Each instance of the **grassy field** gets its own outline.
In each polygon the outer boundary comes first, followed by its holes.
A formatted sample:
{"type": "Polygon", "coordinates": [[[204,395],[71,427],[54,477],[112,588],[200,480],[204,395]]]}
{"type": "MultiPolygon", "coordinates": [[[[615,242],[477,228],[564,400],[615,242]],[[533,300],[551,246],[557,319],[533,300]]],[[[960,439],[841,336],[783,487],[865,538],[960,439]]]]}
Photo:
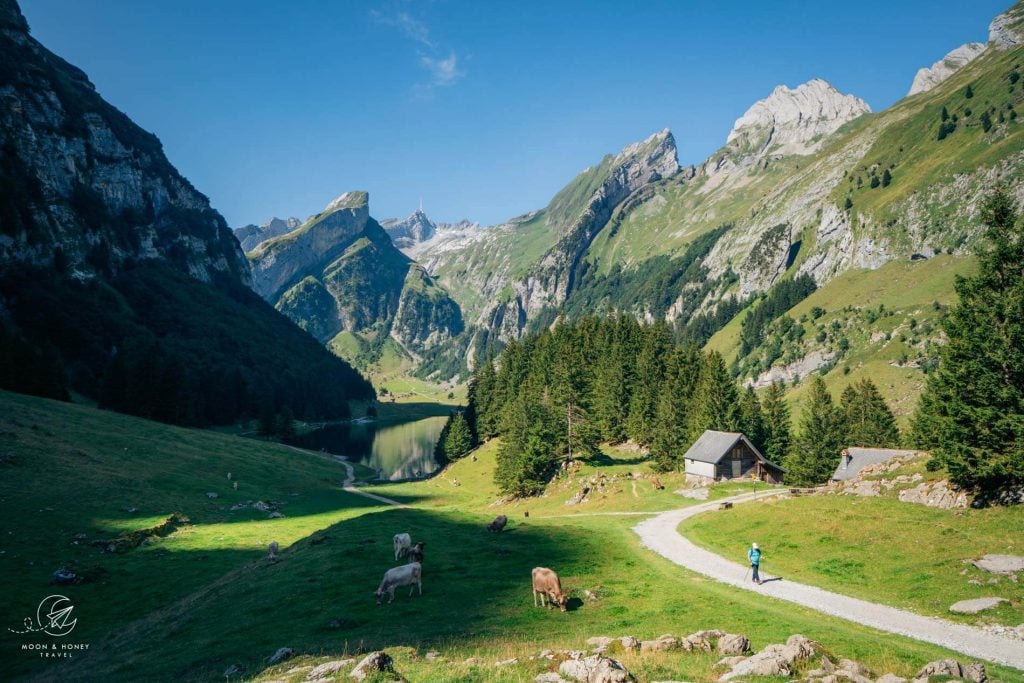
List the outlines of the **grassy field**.
{"type": "MultiPolygon", "coordinates": [[[[671,509],[693,502],[674,494],[680,475],[662,476],[664,491],[652,488],[648,465],[632,449],[608,449],[604,457],[555,482],[546,496],[524,502],[499,504],[491,481],[497,444],[492,442],[430,480],[367,488],[407,504],[406,508],[387,507],[338,489],[342,470],[327,458],[233,436],[159,425],[83,407],[0,393],[0,452],[5,454],[0,490],[0,563],[6,583],[1,611],[17,625],[51,591],[50,572],[70,561],[91,580],[61,589],[74,601],[78,624],[71,638],[91,644],[87,655],[52,664],[15,651],[20,636],[0,635],[0,679],[94,681],[145,680],[222,680],[225,668],[238,664],[247,680],[300,680],[305,671],[286,673],[297,666],[374,648],[387,648],[411,681],[530,681],[551,664],[527,659],[543,648],[580,648],[588,636],[630,634],[643,638],[715,627],[748,634],[756,648],[798,632],[819,640],[833,652],[908,677],[922,664],[950,653],[704,580],[642,549],[631,528],[641,517],[590,513],[671,509]],[[389,538],[400,530],[426,542],[423,597],[410,598],[400,590],[391,606],[376,606],[371,595],[384,571],[394,564],[389,538]],[[528,572],[537,564],[554,567],[575,596],[568,614],[532,608],[528,572]],[[176,511],[188,516],[191,524],[126,553],[110,555],[88,542],[152,526],[176,511]],[[232,504],[248,500],[283,501],[281,520],[250,509],[231,512],[232,504]],[[279,647],[295,647],[300,657],[270,668],[264,660],[279,647]],[[488,533],[483,526],[500,512],[510,514],[506,533],[488,533]],[[563,503],[584,484],[594,488],[588,501],[573,507],[563,503]],[[269,563],[264,550],[270,539],[282,544],[281,562],[269,563]],[[519,664],[496,670],[494,661],[518,656],[519,664]],[[429,662],[422,655],[437,649],[448,661],[429,662]],[[584,589],[593,592],[597,601],[582,600],[584,589]],[[471,655],[482,659],[477,665],[462,663],[471,655]]],[[[673,654],[624,657],[639,680],[714,681],[714,655],[673,654]]],[[[1009,682],[1024,680],[1019,673],[991,666],[989,675],[1009,682]]],[[[750,487],[740,484],[713,489],[714,498],[750,487]]]]}
{"type": "Polygon", "coordinates": [[[699,544],[726,556],[742,558],[750,542],[757,540],[765,552],[764,571],[794,581],[815,585],[840,593],[966,623],[1015,625],[1024,622],[1024,590],[1020,584],[975,568],[967,562],[988,553],[1013,554],[1024,553],[1024,507],[944,510],[900,502],[891,497],[832,496],[803,497],[738,506],[728,514],[698,517],[683,523],[687,536],[699,544]],[[989,596],[1006,598],[1012,602],[976,616],[951,615],[947,607],[960,600],[989,596]]]}

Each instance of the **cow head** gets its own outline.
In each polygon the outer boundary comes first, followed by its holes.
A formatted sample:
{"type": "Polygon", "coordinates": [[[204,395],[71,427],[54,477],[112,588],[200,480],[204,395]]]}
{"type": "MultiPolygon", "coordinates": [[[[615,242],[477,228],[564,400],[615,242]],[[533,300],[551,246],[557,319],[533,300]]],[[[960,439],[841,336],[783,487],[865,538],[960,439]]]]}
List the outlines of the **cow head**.
{"type": "Polygon", "coordinates": [[[373,594],[377,605],[381,605],[382,603],[383,591],[375,591],[373,594]]]}
{"type": "Polygon", "coordinates": [[[568,597],[566,593],[562,592],[549,591],[549,597],[550,601],[557,605],[562,612],[566,612],[567,610],[568,597]]]}

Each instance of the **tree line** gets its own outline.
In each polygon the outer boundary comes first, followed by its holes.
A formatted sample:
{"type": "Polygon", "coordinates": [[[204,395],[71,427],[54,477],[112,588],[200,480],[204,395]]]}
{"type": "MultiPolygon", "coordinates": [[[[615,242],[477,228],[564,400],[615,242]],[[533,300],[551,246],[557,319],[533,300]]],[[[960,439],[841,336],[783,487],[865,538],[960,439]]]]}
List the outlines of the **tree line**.
{"type": "Polygon", "coordinates": [[[771,460],[793,471],[788,480],[800,484],[823,483],[837,466],[841,449],[847,445],[894,446],[900,441],[894,417],[869,379],[847,388],[837,407],[818,377],[800,423],[800,433],[794,434],[782,384],[769,385],[762,394],[736,383],[719,353],[674,343],[671,330],[664,323],[642,324],[629,316],[601,318],[587,317],[509,343],[497,364],[488,358],[472,373],[467,410],[453,413],[438,444],[437,455],[448,460],[464,456],[480,441],[501,436],[495,478],[503,493],[518,495],[538,494],[562,462],[596,455],[599,443],[632,441],[650,450],[653,467],[660,472],[684,469],[683,454],[705,430],[742,431],[771,460]]]}

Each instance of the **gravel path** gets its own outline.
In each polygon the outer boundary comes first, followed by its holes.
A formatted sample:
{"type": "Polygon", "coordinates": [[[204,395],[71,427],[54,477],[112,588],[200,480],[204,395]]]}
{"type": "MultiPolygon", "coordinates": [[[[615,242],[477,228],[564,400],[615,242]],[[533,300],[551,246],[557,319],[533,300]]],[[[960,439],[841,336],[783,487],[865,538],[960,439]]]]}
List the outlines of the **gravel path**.
{"type": "MultiPolygon", "coordinates": [[[[335,455],[330,456],[345,468],[347,474],[345,479],[342,484],[344,491],[400,508],[407,508],[405,504],[383,496],[360,490],[354,486],[355,476],[354,468],[347,461],[343,456],[335,455]]],[[[325,455],[319,452],[303,449],[285,444],[286,447],[299,452],[303,452],[319,456],[325,455]]]]}
{"type": "MultiPolygon", "coordinates": [[[[743,579],[749,566],[736,563],[696,546],[677,531],[682,520],[716,509],[723,502],[741,503],[780,494],[774,491],[745,494],[663,513],[634,527],[644,546],[683,567],[733,586],[788,601],[867,626],[941,646],[960,653],[1024,670],[1024,646],[1021,642],[986,632],[981,629],[837,594],[818,588],[783,580],[773,580],[759,586],[743,579]]],[[[762,573],[762,580],[772,578],[762,573]]]]}

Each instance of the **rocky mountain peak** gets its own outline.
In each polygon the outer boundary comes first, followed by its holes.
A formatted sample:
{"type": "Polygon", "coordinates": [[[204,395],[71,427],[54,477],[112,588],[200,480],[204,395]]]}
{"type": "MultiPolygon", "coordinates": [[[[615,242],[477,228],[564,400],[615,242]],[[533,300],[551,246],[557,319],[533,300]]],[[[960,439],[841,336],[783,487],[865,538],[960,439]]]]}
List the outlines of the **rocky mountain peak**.
{"type": "Polygon", "coordinates": [[[742,148],[755,154],[804,155],[812,153],[818,149],[822,140],[846,123],[870,111],[868,104],[856,96],[841,93],[825,80],[814,79],[793,89],[783,85],[777,86],[768,97],[755,103],[735,123],[726,141],[731,145],[742,148]]]}
{"type": "Polygon", "coordinates": [[[669,129],[665,128],[643,140],[631,144],[622,149],[614,160],[617,165],[625,164],[632,158],[638,159],[642,165],[656,171],[662,177],[666,177],[676,174],[680,169],[678,162],[676,145],[674,137],[669,129]]]}
{"type": "Polygon", "coordinates": [[[20,8],[15,0],[0,0],[0,29],[11,29],[28,33],[28,24],[21,12],[20,8]]]}
{"type": "Polygon", "coordinates": [[[930,67],[924,67],[918,70],[907,96],[930,90],[967,64],[982,54],[987,46],[981,43],[967,43],[950,52],[930,67]]]}
{"type": "Polygon", "coordinates": [[[998,49],[1005,50],[1014,48],[1024,43],[1024,3],[1017,3],[1010,9],[996,17],[989,26],[989,42],[998,49]]]}
{"type": "Polygon", "coordinates": [[[294,216],[284,219],[274,217],[260,225],[250,224],[233,230],[245,253],[250,251],[263,242],[296,229],[301,225],[302,221],[294,216]]]}
{"type": "Polygon", "coordinates": [[[324,211],[333,211],[341,209],[345,209],[368,208],[368,192],[364,191],[349,191],[343,193],[330,202],[326,207],[324,211]]]}

